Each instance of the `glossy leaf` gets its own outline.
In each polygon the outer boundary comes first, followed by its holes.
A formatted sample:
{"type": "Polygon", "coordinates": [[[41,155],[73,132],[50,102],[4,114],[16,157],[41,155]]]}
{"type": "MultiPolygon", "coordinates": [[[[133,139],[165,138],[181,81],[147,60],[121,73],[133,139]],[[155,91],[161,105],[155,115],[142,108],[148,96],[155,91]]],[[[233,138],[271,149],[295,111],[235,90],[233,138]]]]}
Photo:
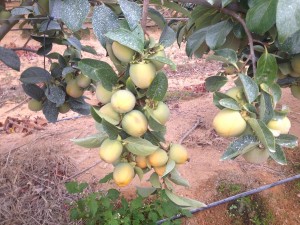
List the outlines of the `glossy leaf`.
{"type": "MultiPolygon", "coordinates": [[[[111,180],[113,179],[113,173],[112,172],[106,175],[106,176],[99,180],[99,184],[100,183],[103,184],[101,183],[106,183],[111,180]]],[[[108,191],[108,195],[109,194],[111,189],[108,191]]]]}
{"type": "Polygon", "coordinates": [[[119,28],[118,18],[116,14],[108,7],[103,4],[101,5],[95,6],[94,9],[92,19],[93,30],[96,36],[104,48],[106,47],[106,39],[105,34],[109,31],[111,31],[119,28]]]}
{"type": "Polygon", "coordinates": [[[156,76],[152,82],[146,93],[146,96],[151,99],[158,101],[162,101],[164,98],[167,92],[168,86],[168,81],[167,77],[164,72],[160,71],[161,72],[158,72],[156,76]]]}
{"type": "Polygon", "coordinates": [[[126,142],[125,148],[126,146],[127,150],[136,155],[144,156],[148,156],[149,155],[159,148],[159,147],[154,145],[150,142],[144,139],[140,138],[133,137],[129,137],[124,140],[125,144],[126,142]]]}
{"type": "Polygon", "coordinates": [[[81,50],[82,48],[82,46],[80,42],[76,37],[72,36],[72,37],[67,38],[68,43],[72,46],[76,48],[77,50],[81,50]]]}
{"type": "Polygon", "coordinates": [[[11,68],[15,70],[20,71],[20,66],[21,64],[19,56],[13,50],[1,47],[0,48],[0,60],[6,65],[11,68]]]}
{"type": "Polygon", "coordinates": [[[259,93],[259,89],[257,85],[254,81],[254,80],[249,77],[248,76],[243,74],[239,74],[239,77],[242,83],[244,90],[245,95],[249,103],[251,103],[257,98],[259,93]]]}
{"type": "Polygon", "coordinates": [[[266,124],[273,118],[274,114],[272,99],[272,96],[271,96],[267,93],[263,91],[261,93],[260,99],[260,103],[259,112],[260,120],[264,122],[266,124]]]}
{"type": "Polygon", "coordinates": [[[51,79],[50,73],[47,71],[39,67],[31,67],[22,72],[20,79],[22,83],[29,84],[41,83],[43,82],[48,83],[51,79]]]}
{"type": "Polygon", "coordinates": [[[269,84],[270,85],[274,83],[276,81],[277,77],[278,68],[275,56],[272,55],[267,52],[265,52],[259,59],[257,63],[257,70],[255,76],[255,80],[258,84],[263,83],[269,84]]]}
{"type": "Polygon", "coordinates": [[[179,172],[178,172],[176,168],[174,168],[170,173],[169,180],[170,180],[174,183],[178,185],[179,185],[183,186],[188,187],[190,186],[189,182],[182,177],[181,176],[179,172]]]}
{"type": "Polygon", "coordinates": [[[289,38],[293,35],[300,30],[300,19],[299,21],[300,15],[300,0],[287,1],[285,0],[278,0],[276,19],[276,24],[278,31],[278,38],[281,44],[282,43],[283,43],[289,38]]]}
{"type": "Polygon", "coordinates": [[[228,95],[225,94],[220,92],[215,92],[213,95],[213,102],[216,107],[220,109],[222,109],[225,107],[221,105],[220,102],[221,99],[225,99],[228,98],[228,95]]]}
{"type": "Polygon", "coordinates": [[[281,147],[290,148],[294,148],[298,146],[298,137],[295,136],[290,134],[281,134],[280,136],[276,137],[275,142],[276,140],[276,144],[280,145],[281,147]]]}
{"type": "Polygon", "coordinates": [[[110,31],[104,35],[112,40],[116,41],[123,45],[128,47],[140,53],[142,53],[144,46],[144,40],[141,40],[138,36],[134,35],[131,31],[122,28],[112,31],[110,31]]]}
{"type": "Polygon", "coordinates": [[[266,124],[261,121],[257,120],[253,118],[251,118],[247,120],[247,123],[250,125],[257,137],[259,139],[266,149],[267,149],[271,152],[275,152],[275,139],[272,133],[266,125],[266,124]]]}
{"type": "Polygon", "coordinates": [[[200,46],[204,43],[206,35],[208,28],[204,28],[195,32],[190,36],[188,37],[186,47],[186,53],[188,57],[192,57],[193,54],[198,50],[200,46]]]}
{"type": "Polygon", "coordinates": [[[71,141],[77,145],[78,145],[85,148],[99,148],[104,140],[108,138],[108,135],[103,133],[98,133],[100,134],[96,134],[88,136],[83,138],[71,139],[71,141]]]}
{"type": "Polygon", "coordinates": [[[22,87],[25,93],[32,98],[37,100],[40,101],[45,97],[45,93],[43,89],[38,86],[34,84],[22,84],[22,87]]]}
{"type": "Polygon", "coordinates": [[[152,187],[136,187],[138,195],[139,195],[144,198],[148,197],[156,191],[156,188],[152,187]]]}
{"type": "Polygon", "coordinates": [[[105,132],[108,134],[109,138],[113,140],[117,139],[118,136],[121,131],[121,128],[118,127],[105,120],[106,119],[102,118],[102,122],[101,123],[105,132]]]}
{"type": "Polygon", "coordinates": [[[102,121],[102,120],[99,114],[98,113],[98,109],[97,109],[93,107],[91,107],[90,112],[91,110],[91,114],[93,118],[97,123],[101,123],[102,121]]]}
{"type": "Polygon", "coordinates": [[[233,27],[233,25],[230,21],[226,20],[213,25],[208,28],[205,39],[206,40],[206,44],[212,49],[216,49],[223,45],[225,43],[227,35],[230,33],[233,27]]]}
{"type": "Polygon", "coordinates": [[[282,165],[287,165],[287,162],[285,154],[281,146],[280,145],[276,145],[276,151],[274,152],[270,152],[270,154],[271,158],[272,158],[278,163],[282,165]]]}
{"type": "Polygon", "coordinates": [[[228,80],[227,77],[221,76],[211,76],[205,79],[205,87],[208,91],[213,92],[217,91],[226,84],[228,80]]]}
{"type": "Polygon", "coordinates": [[[58,107],[57,109],[56,104],[48,100],[46,100],[43,105],[43,113],[48,121],[52,123],[55,123],[57,120],[59,112],[58,111],[58,107]]]}
{"type": "Polygon", "coordinates": [[[118,79],[117,75],[113,69],[108,63],[101,61],[86,58],[86,59],[81,60],[78,64],[79,69],[86,75],[95,81],[101,81],[102,84],[104,88],[111,91],[113,86],[117,83],[118,79]]]}
{"type": "Polygon", "coordinates": [[[134,30],[139,23],[141,19],[142,15],[142,9],[137,3],[125,0],[120,0],[118,1],[122,11],[128,23],[131,30],[134,30]]]}
{"type": "Polygon", "coordinates": [[[165,171],[163,175],[161,176],[164,177],[167,175],[175,168],[176,164],[174,160],[170,159],[169,159],[167,163],[165,171]]]}
{"type": "Polygon", "coordinates": [[[162,45],[166,48],[171,46],[176,40],[176,34],[174,30],[170,27],[167,25],[166,25],[163,30],[160,37],[159,42],[162,45]]]}
{"type": "Polygon", "coordinates": [[[85,102],[83,97],[82,96],[79,98],[73,98],[69,97],[68,102],[68,103],[70,106],[71,110],[80,114],[85,115],[89,115],[90,113],[90,105],[85,102]]]}
{"type": "Polygon", "coordinates": [[[57,107],[61,105],[65,102],[66,93],[59,87],[57,86],[49,85],[45,91],[45,92],[47,99],[56,104],[57,107]]]}
{"type": "Polygon", "coordinates": [[[160,29],[162,29],[167,25],[167,21],[165,20],[163,16],[160,12],[153,8],[150,8],[149,6],[148,11],[148,16],[157,24],[160,29]]]}
{"type": "Polygon", "coordinates": [[[88,1],[89,0],[63,0],[61,4],[61,18],[68,28],[74,32],[80,30],[88,14],[90,9],[90,5],[88,1]]]}
{"type": "Polygon", "coordinates": [[[275,24],[276,20],[276,14],[277,4],[278,0],[256,0],[254,6],[249,9],[246,16],[246,22],[248,27],[251,31],[262,35],[266,32],[275,24]]]}
{"type": "Polygon", "coordinates": [[[299,30],[291,36],[286,39],[283,43],[278,46],[281,51],[288,52],[290,54],[296,54],[300,53],[300,30],[299,30]]]}
{"type": "Polygon", "coordinates": [[[268,85],[263,83],[263,84],[260,85],[261,89],[267,93],[272,96],[274,106],[278,103],[281,98],[282,92],[280,86],[276,83],[272,83],[274,84],[268,85]]]}
{"type": "Polygon", "coordinates": [[[235,100],[231,98],[224,98],[219,101],[220,105],[226,108],[234,110],[241,110],[240,106],[239,105],[236,100],[235,100]]]}
{"type": "Polygon", "coordinates": [[[153,172],[155,173],[152,173],[149,179],[149,180],[151,184],[154,188],[161,188],[161,184],[159,179],[159,175],[158,177],[157,173],[153,172]]]}
{"type": "Polygon", "coordinates": [[[232,142],[226,150],[222,156],[221,159],[222,160],[234,159],[236,157],[249,151],[258,145],[259,143],[258,139],[255,136],[251,135],[245,135],[241,137],[240,137],[232,142]]]}
{"type": "Polygon", "coordinates": [[[153,58],[153,56],[149,58],[151,61],[155,61],[163,63],[169,65],[172,70],[176,70],[176,65],[173,61],[168,58],[161,56],[154,56],[153,58]]]}
{"type": "Polygon", "coordinates": [[[206,205],[204,203],[188,198],[183,197],[176,195],[172,192],[166,189],[165,192],[168,198],[174,203],[179,206],[180,206],[191,209],[196,208],[205,207],[206,205]]]}

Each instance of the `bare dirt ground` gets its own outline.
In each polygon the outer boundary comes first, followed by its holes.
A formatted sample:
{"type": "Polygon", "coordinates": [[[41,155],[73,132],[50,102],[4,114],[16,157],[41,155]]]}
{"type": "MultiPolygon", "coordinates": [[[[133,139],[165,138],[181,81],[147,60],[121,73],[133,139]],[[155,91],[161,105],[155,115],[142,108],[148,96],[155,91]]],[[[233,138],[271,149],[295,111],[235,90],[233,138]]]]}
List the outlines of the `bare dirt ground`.
{"type": "MultiPolygon", "coordinates": [[[[169,77],[170,91],[167,103],[171,110],[171,118],[167,125],[167,141],[177,142],[195,123],[200,118],[202,122],[182,143],[188,148],[191,161],[187,164],[180,167],[181,174],[190,181],[191,187],[187,189],[179,187],[175,190],[182,195],[196,199],[208,204],[214,201],[227,197],[234,192],[234,187],[238,187],[237,192],[248,190],[288,177],[300,172],[300,156],[299,149],[287,150],[288,166],[281,166],[270,161],[262,165],[252,165],[239,158],[234,161],[227,161],[223,162],[219,160],[230,140],[218,137],[213,131],[211,123],[214,116],[218,111],[212,102],[212,94],[203,91],[203,84],[206,77],[214,74],[221,66],[216,63],[208,62],[204,59],[187,59],[183,45],[181,49],[175,44],[167,50],[167,54],[177,65],[177,71],[166,70],[169,77]]],[[[96,132],[93,119],[88,116],[72,120],[63,120],[54,124],[48,124],[44,129],[25,136],[21,133],[6,133],[0,130],[0,155],[25,149],[35,149],[37,145],[41,151],[49,147],[59,149],[60,154],[70,157],[80,171],[99,161],[97,149],[84,149],[73,144],[70,139],[83,137],[96,132]]],[[[244,220],[245,215],[240,218],[229,213],[230,204],[219,206],[198,214],[191,218],[184,221],[184,224],[198,225],[260,224],[289,225],[300,224],[300,181],[270,189],[260,193],[255,199],[261,199],[258,215],[268,215],[268,218],[258,220],[252,219],[244,220]]],[[[20,73],[12,71],[0,63],[0,122],[4,122],[8,116],[18,118],[43,116],[41,112],[33,113],[27,109],[26,97],[22,90],[19,79],[20,73]]],[[[298,101],[292,97],[288,89],[285,89],[282,102],[290,106],[291,110],[290,118],[292,122],[291,134],[300,136],[299,120],[300,106],[298,101]]],[[[81,181],[96,182],[112,170],[112,166],[102,162],[76,178],[81,181]]],[[[19,52],[21,56],[21,72],[31,66],[43,66],[43,58],[38,57],[31,53],[19,52]]],[[[1,45],[21,47],[27,40],[20,33],[12,32],[1,43],[1,45]]],[[[95,47],[98,53],[97,57],[87,54],[83,57],[90,57],[107,61],[104,51],[97,40],[93,38],[87,38],[84,43],[95,47]]],[[[121,190],[126,196],[131,197],[134,193],[133,188],[138,185],[146,185],[145,179],[142,183],[136,177],[133,184],[121,190]]],[[[58,119],[76,117],[76,113],[71,112],[58,119]]],[[[113,184],[97,187],[101,189],[110,188],[118,188],[113,184]]],[[[28,46],[37,49],[38,44],[31,40],[28,46]]],[[[159,33],[156,29],[152,29],[151,34],[158,38],[159,33]]],[[[94,94],[87,94],[91,99],[95,99],[94,94]]],[[[55,51],[62,51],[59,47],[55,47],[55,51]]],[[[51,64],[47,60],[47,68],[51,64]]]]}

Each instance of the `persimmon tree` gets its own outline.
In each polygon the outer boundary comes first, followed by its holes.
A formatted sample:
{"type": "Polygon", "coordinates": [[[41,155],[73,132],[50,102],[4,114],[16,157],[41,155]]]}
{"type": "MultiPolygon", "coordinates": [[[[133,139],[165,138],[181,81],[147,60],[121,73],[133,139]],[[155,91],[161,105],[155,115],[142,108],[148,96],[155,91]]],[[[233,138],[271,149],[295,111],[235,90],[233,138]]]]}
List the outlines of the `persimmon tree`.
{"type": "MultiPolygon", "coordinates": [[[[206,88],[213,93],[213,103],[220,110],[212,122],[217,133],[221,136],[235,138],[223,154],[222,160],[231,159],[242,156],[248,161],[254,163],[262,163],[271,158],[280,164],[287,164],[284,148],[292,148],[298,145],[297,138],[289,133],[291,125],[288,115],[288,106],[278,107],[282,88],[290,88],[296,102],[300,97],[299,79],[300,75],[300,24],[298,20],[300,13],[300,1],[268,0],[224,0],[132,1],[123,0],[115,1],[57,0],[51,1],[23,1],[20,6],[11,10],[10,15],[1,22],[0,39],[4,36],[19,18],[26,18],[25,22],[32,26],[31,38],[40,43],[39,55],[52,61],[50,68],[30,67],[23,71],[20,77],[25,93],[31,97],[29,108],[35,111],[42,110],[46,118],[51,122],[56,122],[59,114],[71,110],[83,114],[91,114],[99,133],[85,138],[73,140],[74,143],[87,148],[100,148],[99,153],[102,160],[113,165],[115,169],[100,182],[114,181],[120,187],[128,185],[136,175],[142,180],[144,174],[150,172],[149,188],[137,188],[138,194],[145,197],[155,193],[162,193],[170,201],[184,208],[203,207],[203,203],[176,195],[173,191],[173,184],[188,186],[188,182],[180,176],[176,166],[188,162],[187,150],[181,145],[167,142],[164,137],[166,130],[165,124],[169,117],[169,109],[163,101],[168,87],[168,80],[163,68],[166,64],[175,70],[177,66],[165,55],[165,49],[171,46],[176,40],[179,47],[185,43],[187,57],[198,57],[211,52],[206,59],[221,61],[224,67],[217,74],[206,79],[206,88]],[[92,30],[114,66],[100,60],[95,56],[91,58],[82,58],[82,51],[96,55],[95,46],[83,46],[80,40],[80,34],[89,30],[83,26],[89,15],[91,16],[92,30]],[[175,19],[168,22],[159,11],[149,6],[149,3],[168,8],[188,19],[184,21],[175,19]],[[145,22],[148,15],[162,30],[161,37],[157,41],[147,33],[145,22]],[[84,91],[94,89],[100,103],[96,106],[89,106],[84,100],[84,91]],[[234,86],[226,92],[219,91],[230,80],[234,80],[234,86]],[[60,45],[64,50],[63,54],[52,51],[53,45],[60,45]]],[[[13,50],[0,47],[0,60],[14,69],[20,70],[20,61],[13,50]]],[[[77,191],[83,189],[74,185],[68,188],[77,191]]]]}

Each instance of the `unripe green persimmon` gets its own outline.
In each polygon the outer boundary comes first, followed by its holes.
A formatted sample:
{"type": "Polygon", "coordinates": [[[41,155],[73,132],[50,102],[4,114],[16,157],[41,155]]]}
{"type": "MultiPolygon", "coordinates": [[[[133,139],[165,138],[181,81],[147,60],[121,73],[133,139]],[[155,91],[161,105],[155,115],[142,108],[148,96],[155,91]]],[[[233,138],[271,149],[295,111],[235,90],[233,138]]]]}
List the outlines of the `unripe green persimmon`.
{"type": "Polygon", "coordinates": [[[66,88],[66,93],[70,96],[74,98],[78,98],[82,96],[84,91],[79,87],[76,80],[72,80],[68,82],[66,88]]]}
{"type": "Polygon", "coordinates": [[[159,102],[156,108],[152,110],[151,109],[152,114],[156,120],[160,122],[163,126],[169,119],[170,115],[170,111],[168,107],[165,103],[161,102],[159,102]]]}
{"type": "Polygon", "coordinates": [[[213,126],[216,131],[220,136],[225,137],[235,137],[240,135],[245,131],[246,127],[246,122],[241,115],[239,111],[235,111],[230,109],[225,108],[220,111],[215,117],[213,121],[213,126]]]}
{"type": "MultiPolygon", "coordinates": [[[[0,13],[0,20],[5,20],[10,18],[11,17],[11,13],[8,11],[2,10],[0,13]]],[[[7,21],[0,21],[0,24],[3,24],[7,21]]]]}
{"type": "Polygon", "coordinates": [[[249,151],[242,155],[243,158],[248,162],[256,164],[260,164],[266,162],[269,157],[269,151],[266,149],[262,149],[258,147],[255,148],[249,151]]]}
{"type": "Polygon", "coordinates": [[[104,161],[108,163],[113,163],[117,161],[120,157],[122,153],[123,147],[122,143],[120,141],[116,140],[113,140],[107,139],[101,144],[99,152],[100,158],[104,161]]]}
{"type": "Polygon", "coordinates": [[[126,114],[125,115],[122,121],[122,127],[125,132],[130,135],[134,137],[139,137],[141,136],[147,131],[148,125],[147,119],[143,113],[137,110],[132,110],[132,111],[126,114]]]}
{"type": "Polygon", "coordinates": [[[114,110],[119,113],[126,113],[130,111],[134,108],[136,101],[135,97],[130,91],[126,90],[118,90],[112,95],[111,99],[111,103],[114,110]]]}
{"type": "Polygon", "coordinates": [[[226,96],[227,95],[239,102],[247,100],[245,98],[245,96],[243,92],[243,88],[241,87],[234,87],[230,89],[226,92],[226,96]]]}
{"type": "Polygon", "coordinates": [[[294,97],[298,99],[300,99],[300,86],[296,85],[292,85],[291,88],[291,92],[294,97]]]}
{"type": "Polygon", "coordinates": [[[87,88],[91,83],[91,79],[87,76],[83,74],[81,74],[76,77],[77,85],[82,88],[87,88]]]}
{"type": "Polygon", "coordinates": [[[66,83],[67,83],[72,80],[74,79],[74,75],[71,73],[70,73],[66,74],[66,76],[64,78],[66,83]]]}
{"type": "Polygon", "coordinates": [[[300,54],[296,55],[292,58],[291,63],[293,69],[296,73],[300,74],[300,54]]]}
{"type": "Polygon", "coordinates": [[[115,125],[119,124],[121,119],[120,114],[115,111],[114,110],[111,104],[112,103],[108,103],[106,104],[100,108],[99,112],[103,115],[104,115],[106,120],[112,124],[115,125]]]}
{"type": "Polygon", "coordinates": [[[282,134],[288,134],[289,131],[291,127],[291,123],[289,119],[286,117],[282,117],[284,118],[275,119],[277,120],[273,119],[267,124],[267,126],[272,132],[274,134],[274,131],[277,135],[277,133],[282,134]]]}
{"type": "Polygon", "coordinates": [[[42,107],[42,102],[35,99],[30,99],[32,100],[29,100],[28,104],[28,108],[32,111],[36,112],[42,110],[43,106],[42,107]]]}
{"type": "Polygon", "coordinates": [[[68,112],[70,109],[70,105],[66,102],[64,103],[60,106],[59,107],[58,109],[60,113],[64,114],[68,112]]]}
{"type": "Polygon", "coordinates": [[[111,98],[113,94],[113,92],[111,91],[106,90],[103,86],[103,85],[99,83],[96,88],[96,97],[102,104],[106,104],[106,103],[110,102],[111,98]]]}
{"type": "Polygon", "coordinates": [[[38,8],[40,12],[41,15],[48,15],[49,13],[49,0],[38,0],[38,8]]]}
{"type": "Polygon", "coordinates": [[[234,66],[230,65],[228,67],[227,65],[224,69],[224,73],[228,75],[231,75],[236,73],[237,71],[237,70],[234,66]]]}
{"type": "Polygon", "coordinates": [[[122,45],[116,41],[112,43],[112,49],[115,56],[118,59],[122,62],[127,63],[129,63],[132,59],[135,53],[134,50],[131,49],[126,46],[122,45]]]}
{"type": "MultiPolygon", "coordinates": [[[[164,66],[165,64],[161,62],[153,60],[152,61],[153,65],[155,66],[156,70],[157,71],[161,70],[164,66]]],[[[165,51],[163,50],[161,50],[157,52],[150,56],[153,57],[157,56],[166,57],[165,51]]]]}
{"type": "Polygon", "coordinates": [[[161,150],[163,149],[158,149],[148,156],[148,160],[150,165],[154,167],[158,167],[162,166],[166,164],[168,160],[168,156],[166,152],[167,151],[161,150]]]}
{"type": "Polygon", "coordinates": [[[169,155],[170,158],[175,161],[176,164],[181,164],[185,163],[188,159],[188,153],[185,147],[179,144],[172,144],[170,148],[169,155]]]}
{"type": "Polygon", "coordinates": [[[133,179],[135,175],[134,168],[128,163],[118,163],[114,169],[113,174],[113,179],[118,186],[121,187],[127,186],[133,179]]]}
{"type": "Polygon", "coordinates": [[[151,84],[156,74],[156,70],[154,65],[151,63],[140,62],[140,63],[135,64],[131,64],[130,67],[129,73],[132,81],[137,87],[143,89],[148,88],[151,84]]]}

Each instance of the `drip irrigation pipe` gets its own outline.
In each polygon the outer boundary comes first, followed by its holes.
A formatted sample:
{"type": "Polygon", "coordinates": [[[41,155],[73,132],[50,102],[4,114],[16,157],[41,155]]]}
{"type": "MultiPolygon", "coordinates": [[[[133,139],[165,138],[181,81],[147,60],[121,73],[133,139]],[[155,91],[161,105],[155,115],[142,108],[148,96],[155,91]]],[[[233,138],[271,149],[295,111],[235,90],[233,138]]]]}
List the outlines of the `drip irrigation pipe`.
{"type": "MultiPolygon", "coordinates": [[[[209,204],[205,207],[198,208],[196,209],[190,210],[190,213],[195,214],[195,213],[203,211],[228,202],[244,197],[263,191],[282,184],[293,181],[293,180],[300,179],[300,174],[294,176],[266,185],[262,186],[258,188],[235,195],[209,204]]],[[[168,221],[172,220],[176,220],[181,218],[185,216],[181,214],[179,214],[170,218],[163,219],[156,222],[156,224],[160,225],[161,224],[168,221]]]]}

